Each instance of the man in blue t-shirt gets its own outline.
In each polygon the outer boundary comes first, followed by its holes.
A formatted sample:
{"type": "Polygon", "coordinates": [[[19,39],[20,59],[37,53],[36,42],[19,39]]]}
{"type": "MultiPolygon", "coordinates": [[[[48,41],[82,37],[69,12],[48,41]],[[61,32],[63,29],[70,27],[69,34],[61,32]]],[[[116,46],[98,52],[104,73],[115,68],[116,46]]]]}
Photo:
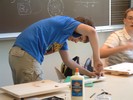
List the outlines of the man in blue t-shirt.
{"type": "Polygon", "coordinates": [[[40,80],[44,79],[43,71],[42,70],[41,66],[40,66],[44,59],[44,55],[45,55],[59,51],[60,54],[62,59],[65,64],[65,65],[70,66],[71,69],[75,69],[75,66],[79,68],[80,73],[89,76],[93,76],[100,75],[101,72],[103,68],[102,69],[102,64],[100,60],[99,49],[97,35],[95,30],[92,26],[91,22],[89,20],[82,17],[73,18],[66,16],[55,16],[53,17],[41,20],[33,24],[28,27],[17,37],[15,42],[9,53],[9,63],[11,67],[13,76],[14,84],[16,84],[34,81],[40,80]],[[82,67],[82,66],[76,63],[69,57],[68,50],[67,40],[69,40],[77,43],[78,42],[82,42],[86,43],[90,41],[91,46],[93,50],[93,56],[95,72],[90,72],[82,67]]]}

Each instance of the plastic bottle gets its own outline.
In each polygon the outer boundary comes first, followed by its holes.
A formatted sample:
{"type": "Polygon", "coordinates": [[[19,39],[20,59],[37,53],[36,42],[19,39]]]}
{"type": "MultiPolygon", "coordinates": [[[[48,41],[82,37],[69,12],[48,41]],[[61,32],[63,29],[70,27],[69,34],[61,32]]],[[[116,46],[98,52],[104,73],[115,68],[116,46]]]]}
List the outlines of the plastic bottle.
{"type": "Polygon", "coordinates": [[[80,69],[76,68],[75,73],[75,75],[71,76],[71,100],[85,100],[85,97],[84,86],[85,88],[84,83],[84,77],[79,74],[79,70],[80,69]]]}

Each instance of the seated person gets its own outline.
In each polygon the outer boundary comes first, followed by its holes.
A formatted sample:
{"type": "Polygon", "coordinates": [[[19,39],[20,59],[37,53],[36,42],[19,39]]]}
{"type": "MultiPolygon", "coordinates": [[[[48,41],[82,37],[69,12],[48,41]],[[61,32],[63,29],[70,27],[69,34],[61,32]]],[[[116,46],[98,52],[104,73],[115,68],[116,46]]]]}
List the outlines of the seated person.
{"type": "Polygon", "coordinates": [[[126,10],[124,16],[124,20],[123,18],[124,25],[123,29],[115,31],[116,32],[111,33],[109,37],[107,39],[104,44],[100,49],[100,57],[103,58],[107,58],[106,61],[106,63],[108,66],[124,62],[133,62],[133,8],[130,8],[126,10]]]}

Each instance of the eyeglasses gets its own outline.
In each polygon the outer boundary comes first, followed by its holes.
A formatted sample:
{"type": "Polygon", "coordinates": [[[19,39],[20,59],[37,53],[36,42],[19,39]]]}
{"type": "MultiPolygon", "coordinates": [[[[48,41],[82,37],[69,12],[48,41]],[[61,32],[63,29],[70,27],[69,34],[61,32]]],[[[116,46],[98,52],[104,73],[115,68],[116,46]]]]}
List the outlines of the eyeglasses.
{"type": "Polygon", "coordinates": [[[125,19],[132,20],[133,20],[133,16],[129,16],[125,19]]]}

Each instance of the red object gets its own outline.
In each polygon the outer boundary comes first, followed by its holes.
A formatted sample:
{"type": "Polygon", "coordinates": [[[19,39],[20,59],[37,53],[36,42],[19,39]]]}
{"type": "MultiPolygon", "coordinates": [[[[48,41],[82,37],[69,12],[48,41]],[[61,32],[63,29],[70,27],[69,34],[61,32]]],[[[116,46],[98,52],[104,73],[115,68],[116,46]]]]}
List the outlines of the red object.
{"type": "Polygon", "coordinates": [[[77,67],[75,72],[79,72],[79,69],[77,67]]]}

